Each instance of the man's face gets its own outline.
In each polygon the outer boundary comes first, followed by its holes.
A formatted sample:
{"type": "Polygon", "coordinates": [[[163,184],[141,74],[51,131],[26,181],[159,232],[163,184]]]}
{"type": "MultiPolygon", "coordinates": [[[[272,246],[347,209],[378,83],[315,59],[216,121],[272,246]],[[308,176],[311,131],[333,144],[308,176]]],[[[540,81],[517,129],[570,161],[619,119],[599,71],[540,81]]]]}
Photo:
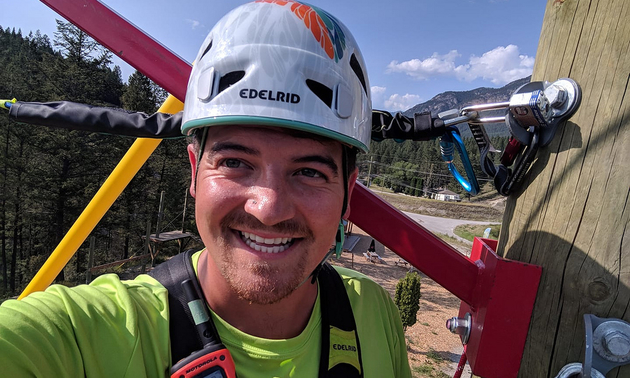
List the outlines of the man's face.
{"type": "MultiPolygon", "coordinates": [[[[304,281],[321,261],[333,243],[339,223],[344,196],[341,144],[331,141],[321,141],[297,136],[278,128],[238,126],[209,127],[206,147],[197,167],[195,148],[188,146],[193,173],[197,170],[196,185],[194,176],[191,185],[191,193],[196,200],[196,218],[198,230],[209,254],[208,265],[209,274],[220,274],[235,294],[253,303],[265,304],[274,303],[288,295],[304,281]]],[[[349,179],[351,193],[357,174],[356,169],[349,179]]]]}

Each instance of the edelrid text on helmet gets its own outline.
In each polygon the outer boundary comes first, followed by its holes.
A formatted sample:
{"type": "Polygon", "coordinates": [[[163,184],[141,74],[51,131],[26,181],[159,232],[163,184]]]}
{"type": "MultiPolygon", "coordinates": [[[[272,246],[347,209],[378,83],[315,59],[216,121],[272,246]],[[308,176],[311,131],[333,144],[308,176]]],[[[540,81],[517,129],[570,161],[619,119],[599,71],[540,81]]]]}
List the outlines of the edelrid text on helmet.
{"type": "Polygon", "coordinates": [[[272,90],[263,90],[249,89],[245,88],[247,89],[243,89],[239,92],[239,96],[244,99],[254,99],[258,98],[266,100],[273,101],[288,102],[296,104],[300,102],[300,97],[297,93],[292,93],[279,91],[275,92],[272,90]]]}
{"type": "Polygon", "coordinates": [[[185,134],[196,128],[231,124],[287,127],[323,135],[367,152],[371,130],[371,99],[365,64],[356,42],[346,27],[324,10],[294,1],[260,0],[237,7],[218,22],[206,38],[196,58],[188,85],[181,131],[185,134]]]}

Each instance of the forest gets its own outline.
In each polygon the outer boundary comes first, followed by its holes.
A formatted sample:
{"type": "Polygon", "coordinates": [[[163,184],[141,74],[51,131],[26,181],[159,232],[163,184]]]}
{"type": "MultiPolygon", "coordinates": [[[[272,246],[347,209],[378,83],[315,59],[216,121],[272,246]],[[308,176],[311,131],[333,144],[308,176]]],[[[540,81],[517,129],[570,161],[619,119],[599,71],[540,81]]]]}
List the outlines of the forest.
{"type": "MultiPolygon", "coordinates": [[[[458,194],[467,200],[474,200],[453,177],[442,158],[438,139],[424,142],[405,141],[400,143],[393,140],[387,140],[380,142],[372,142],[369,153],[358,156],[358,165],[360,169],[359,178],[364,185],[374,184],[380,187],[389,189],[396,193],[402,193],[413,196],[429,197],[441,190],[449,190],[458,194]]],[[[473,138],[463,138],[464,145],[481,188],[481,193],[488,192],[496,193],[490,178],[481,171],[479,150],[473,138]]],[[[507,137],[494,136],[490,138],[493,146],[500,151],[504,148],[508,141],[507,137]]],[[[456,152],[454,163],[460,173],[466,178],[466,172],[456,152]]],[[[498,165],[499,154],[492,157],[498,165]]]]}
{"type": "MultiPolygon", "coordinates": [[[[0,265],[0,299],[19,294],[52,252],[134,141],[132,138],[15,123],[4,113],[0,117],[0,265]]],[[[23,35],[20,30],[0,27],[0,62],[3,74],[0,83],[0,98],[37,102],[58,101],[62,100],[153,113],[166,97],[166,93],[136,70],[124,84],[119,67],[111,65],[111,54],[83,32],[68,23],[57,21],[57,30],[52,40],[38,32],[23,35]]],[[[157,223],[160,198],[164,191],[164,207],[160,230],[194,229],[193,205],[188,193],[189,179],[189,163],[185,152],[187,141],[183,138],[164,140],[91,234],[95,239],[94,266],[143,254],[147,222],[151,221],[153,233],[157,223]],[[181,220],[185,201],[188,207],[186,220],[181,220]]],[[[71,284],[85,282],[89,242],[87,240],[55,281],[71,284]]]]}
{"type": "MultiPolygon", "coordinates": [[[[133,138],[16,123],[6,115],[6,110],[0,109],[0,179],[0,299],[17,295],[21,292],[58,244],[134,141],[133,138]]],[[[15,28],[0,26],[0,64],[3,73],[0,82],[0,98],[29,102],[71,101],[99,106],[117,107],[149,114],[155,112],[168,94],[137,70],[124,82],[120,68],[112,64],[110,53],[84,33],[69,23],[57,21],[57,30],[52,39],[37,32],[25,34],[15,28]]],[[[104,264],[144,254],[145,238],[148,222],[152,232],[178,230],[196,233],[194,222],[194,204],[188,192],[190,172],[186,151],[187,140],[183,138],[164,140],[90,235],[94,240],[94,265],[104,264]],[[163,212],[158,214],[161,195],[164,199],[163,212]]],[[[360,179],[364,183],[415,196],[425,196],[442,188],[465,194],[450,174],[440,156],[438,141],[398,143],[392,140],[372,144],[370,152],[359,156],[360,179]]],[[[90,241],[86,241],[54,282],[72,285],[85,282],[90,241]]],[[[471,137],[464,141],[480,179],[484,176],[479,170],[479,154],[471,137]]],[[[507,138],[494,137],[493,144],[500,149],[506,144],[507,138]]],[[[175,244],[164,249],[164,254],[177,252],[175,244]]],[[[489,187],[487,179],[479,184],[489,187]]]]}

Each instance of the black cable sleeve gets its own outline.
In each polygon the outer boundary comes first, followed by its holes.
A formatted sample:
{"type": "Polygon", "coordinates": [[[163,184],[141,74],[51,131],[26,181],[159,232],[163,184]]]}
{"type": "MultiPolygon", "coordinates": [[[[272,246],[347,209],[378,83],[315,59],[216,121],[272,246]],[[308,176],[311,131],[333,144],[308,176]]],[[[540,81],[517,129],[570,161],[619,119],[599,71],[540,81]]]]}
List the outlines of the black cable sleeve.
{"type": "Polygon", "coordinates": [[[414,113],[414,141],[427,141],[441,136],[447,131],[445,126],[443,120],[436,118],[432,118],[430,112],[425,112],[421,113],[414,113]]]}
{"type": "Polygon", "coordinates": [[[182,117],[181,112],[175,114],[157,113],[150,115],[140,112],[133,112],[118,108],[100,107],[65,101],[43,103],[29,102],[15,102],[9,110],[9,117],[19,122],[58,128],[87,131],[142,138],[176,138],[183,137],[180,130],[182,117]]]}
{"type": "Polygon", "coordinates": [[[431,117],[430,112],[416,113],[412,119],[399,113],[393,115],[387,111],[373,110],[372,117],[372,128],[371,139],[375,141],[381,141],[385,139],[394,139],[398,141],[408,140],[419,141],[428,141],[441,136],[446,132],[446,127],[441,119],[431,117]]]}
{"type": "MultiPolygon", "coordinates": [[[[182,137],[181,130],[182,113],[171,114],[159,113],[148,115],[146,113],[129,111],[120,108],[100,107],[66,101],[41,103],[31,102],[16,102],[9,110],[9,117],[20,122],[51,127],[145,138],[177,138],[182,137]]],[[[380,141],[386,139],[422,141],[426,141],[437,138],[446,132],[443,121],[438,118],[432,118],[430,113],[416,113],[413,118],[407,117],[398,112],[394,115],[385,111],[373,110],[371,140],[380,141]]]]}

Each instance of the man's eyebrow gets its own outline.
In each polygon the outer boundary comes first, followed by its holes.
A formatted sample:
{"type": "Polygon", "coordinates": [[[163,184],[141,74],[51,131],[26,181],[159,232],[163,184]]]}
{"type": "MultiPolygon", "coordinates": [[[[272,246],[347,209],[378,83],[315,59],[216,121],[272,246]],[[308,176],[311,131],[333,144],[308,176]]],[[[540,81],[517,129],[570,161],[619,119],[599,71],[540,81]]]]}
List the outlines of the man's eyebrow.
{"type": "Polygon", "coordinates": [[[213,154],[225,151],[237,151],[245,153],[251,155],[260,155],[260,152],[258,150],[248,147],[244,146],[244,145],[232,142],[217,142],[212,145],[209,152],[213,154]]]}
{"type": "Polygon", "coordinates": [[[336,176],[338,173],[338,167],[333,158],[331,157],[320,155],[309,155],[298,158],[294,159],[294,162],[299,163],[311,163],[313,162],[323,164],[329,167],[333,172],[336,176]]]}

